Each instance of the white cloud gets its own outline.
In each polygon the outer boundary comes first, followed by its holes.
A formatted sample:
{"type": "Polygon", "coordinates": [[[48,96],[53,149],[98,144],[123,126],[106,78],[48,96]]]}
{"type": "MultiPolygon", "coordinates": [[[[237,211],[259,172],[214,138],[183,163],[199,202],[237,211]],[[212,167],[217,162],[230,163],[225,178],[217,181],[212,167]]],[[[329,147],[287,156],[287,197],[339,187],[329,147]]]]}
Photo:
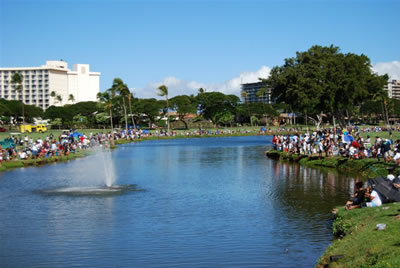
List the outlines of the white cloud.
{"type": "Polygon", "coordinates": [[[224,82],[211,84],[203,83],[196,81],[188,81],[174,77],[167,77],[160,81],[156,82],[151,82],[146,85],[146,87],[134,89],[134,93],[136,97],[143,98],[161,98],[157,96],[157,88],[161,85],[166,85],[169,90],[169,96],[173,97],[177,95],[189,95],[191,94],[196,95],[199,88],[204,88],[208,92],[214,91],[218,91],[227,94],[234,94],[238,96],[240,95],[241,83],[245,83],[258,82],[260,78],[267,78],[269,75],[271,69],[266,66],[262,66],[260,69],[254,72],[249,71],[240,73],[239,76],[235,77],[230,80],[224,82]]]}
{"type": "Polygon", "coordinates": [[[394,61],[390,62],[382,62],[374,64],[373,64],[372,68],[374,72],[376,72],[380,75],[388,74],[391,80],[393,79],[398,80],[400,79],[400,61],[394,61]]]}

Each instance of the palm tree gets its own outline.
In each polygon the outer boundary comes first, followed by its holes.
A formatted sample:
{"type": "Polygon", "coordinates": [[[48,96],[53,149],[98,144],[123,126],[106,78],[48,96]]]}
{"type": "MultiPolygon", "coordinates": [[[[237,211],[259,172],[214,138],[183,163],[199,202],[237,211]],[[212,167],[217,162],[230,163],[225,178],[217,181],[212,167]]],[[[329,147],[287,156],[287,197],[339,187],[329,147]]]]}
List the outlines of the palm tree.
{"type": "Polygon", "coordinates": [[[123,83],[122,79],[118,78],[115,78],[113,81],[112,87],[107,90],[110,94],[111,92],[111,99],[114,99],[117,95],[118,94],[120,95],[123,101],[123,107],[125,118],[126,131],[127,129],[128,131],[127,118],[126,107],[125,102],[125,98],[128,94],[129,90],[126,84],[123,83]]]}
{"type": "MultiPolygon", "coordinates": [[[[248,97],[248,93],[246,91],[242,91],[241,93],[241,97],[242,97],[244,102],[246,101],[244,100],[248,97]]],[[[250,114],[250,109],[248,106],[248,111],[250,119],[251,126],[253,126],[252,117],[251,112],[250,114]]]]}
{"type": "Polygon", "coordinates": [[[56,101],[56,98],[57,96],[55,91],[51,91],[50,93],[50,97],[54,98],[56,101]]]}
{"type": "Polygon", "coordinates": [[[61,95],[57,95],[56,98],[56,99],[61,105],[62,99],[61,95]]]}
{"type": "Polygon", "coordinates": [[[112,87],[115,88],[116,92],[122,97],[123,102],[123,106],[125,122],[126,131],[128,131],[128,123],[126,107],[125,98],[129,96],[130,92],[128,86],[124,83],[123,83],[122,79],[118,78],[115,78],[113,82],[113,83],[112,87]]]}
{"type": "Polygon", "coordinates": [[[73,94],[69,94],[68,101],[71,101],[71,103],[74,103],[75,99],[73,94]]]}
{"type": "Polygon", "coordinates": [[[167,128],[168,134],[169,136],[170,128],[169,119],[168,114],[169,116],[168,111],[169,106],[168,101],[168,87],[164,85],[162,85],[158,87],[159,93],[158,91],[158,96],[164,96],[166,97],[166,101],[167,117],[167,128]]]}
{"type": "Polygon", "coordinates": [[[103,103],[106,109],[109,110],[110,117],[110,121],[112,137],[111,144],[114,145],[114,135],[112,115],[112,96],[108,91],[101,93],[100,91],[97,95],[97,99],[102,103],[103,103]]]}
{"type": "Polygon", "coordinates": [[[21,99],[22,105],[22,110],[23,126],[25,126],[24,109],[23,93],[22,91],[23,87],[22,86],[23,80],[23,76],[17,72],[13,74],[11,78],[11,84],[15,85],[14,86],[14,91],[18,93],[18,99],[21,99]]]}
{"type": "Polygon", "coordinates": [[[262,100],[263,105],[264,115],[266,123],[267,126],[268,124],[268,118],[266,112],[265,105],[265,101],[266,100],[262,99],[265,95],[267,91],[267,88],[261,88],[257,91],[256,96],[261,100],[262,100]]]}
{"type": "Polygon", "coordinates": [[[136,127],[132,111],[131,100],[132,98],[133,100],[133,94],[130,92],[129,91],[128,99],[130,111],[131,118],[134,130],[135,128],[136,130],[136,127]]]}

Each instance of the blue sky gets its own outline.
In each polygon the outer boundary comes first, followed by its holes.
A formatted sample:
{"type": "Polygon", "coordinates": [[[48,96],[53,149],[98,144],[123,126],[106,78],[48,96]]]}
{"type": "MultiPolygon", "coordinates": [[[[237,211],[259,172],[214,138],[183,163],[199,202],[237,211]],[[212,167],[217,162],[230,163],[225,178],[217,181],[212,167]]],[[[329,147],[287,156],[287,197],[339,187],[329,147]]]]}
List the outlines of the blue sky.
{"type": "Polygon", "coordinates": [[[295,55],[295,51],[303,51],[315,44],[339,46],[343,52],[352,52],[369,56],[377,73],[388,72],[392,78],[400,78],[400,22],[399,18],[400,1],[370,1],[366,0],[330,1],[326,0],[248,1],[219,0],[209,1],[192,0],[187,1],[69,0],[39,0],[35,1],[19,0],[0,0],[0,67],[29,66],[40,66],[47,60],[63,59],[69,63],[70,69],[74,63],[87,63],[91,65],[91,70],[101,72],[101,91],[109,88],[114,77],[121,77],[138,97],[156,97],[155,88],[163,82],[169,86],[171,95],[196,92],[197,87],[237,94],[242,82],[251,82],[259,76],[267,76],[271,67],[282,64],[284,59],[295,55]]]}

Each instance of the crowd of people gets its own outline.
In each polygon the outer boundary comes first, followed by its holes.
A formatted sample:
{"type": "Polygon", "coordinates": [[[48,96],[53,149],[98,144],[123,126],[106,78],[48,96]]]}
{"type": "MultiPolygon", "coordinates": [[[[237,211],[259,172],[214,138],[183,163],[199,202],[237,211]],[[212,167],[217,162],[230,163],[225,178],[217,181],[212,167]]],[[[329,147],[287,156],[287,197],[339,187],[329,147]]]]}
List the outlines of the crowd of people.
{"type": "Polygon", "coordinates": [[[392,131],[398,130],[390,130],[389,133],[390,138],[386,139],[380,137],[378,128],[374,129],[367,129],[349,128],[345,129],[333,128],[328,128],[312,132],[307,130],[304,134],[282,135],[274,135],[272,141],[274,149],[275,150],[298,154],[322,156],[341,156],[355,159],[359,159],[375,157],[379,160],[383,158],[385,162],[393,161],[400,165],[400,139],[394,141],[391,139],[392,135],[392,131]],[[373,141],[371,138],[372,132],[377,134],[373,141]],[[362,131],[367,133],[365,138],[361,135],[362,131]]]}
{"type": "MultiPolygon", "coordinates": [[[[1,162],[13,160],[40,159],[55,156],[61,156],[75,153],[79,150],[84,150],[97,147],[109,148],[112,138],[111,132],[99,133],[91,133],[87,135],[72,130],[70,131],[63,131],[57,138],[51,133],[44,138],[38,138],[34,140],[28,134],[22,135],[13,135],[8,139],[5,140],[9,143],[6,149],[0,145],[0,165],[1,167],[1,162]]],[[[127,131],[123,130],[114,132],[114,140],[125,139],[134,140],[149,135],[141,130],[134,129],[127,131]]]]}

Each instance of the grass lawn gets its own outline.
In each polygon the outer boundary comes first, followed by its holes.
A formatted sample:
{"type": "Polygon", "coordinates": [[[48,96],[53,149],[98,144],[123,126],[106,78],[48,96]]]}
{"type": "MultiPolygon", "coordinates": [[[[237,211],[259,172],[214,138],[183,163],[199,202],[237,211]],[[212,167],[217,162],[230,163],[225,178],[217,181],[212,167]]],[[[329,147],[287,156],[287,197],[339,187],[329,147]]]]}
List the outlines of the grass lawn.
{"type": "Polygon", "coordinates": [[[322,267],[327,263],[331,267],[400,267],[400,203],[391,203],[375,208],[365,208],[346,211],[343,207],[339,207],[333,227],[333,232],[335,236],[340,238],[334,240],[317,263],[322,267]],[[381,231],[377,230],[376,225],[382,223],[386,224],[386,229],[381,231]],[[330,260],[330,256],[336,256],[343,255],[343,258],[333,261],[330,260]]]}
{"type": "MultiPolygon", "coordinates": [[[[239,127],[229,127],[223,128],[225,127],[213,128],[205,128],[205,130],[210,130],[214,132],[217,130],[224,131],[228,130],[237,132],[245,130],[251,132],[247,135],[257,134],[260,130],[261,126],[253,126],[255,127],[247,126],[243,126],[239,127]]],[[[51,132],[56,139],[63,131],[54,129],[48,131],[44,133],[27,133],[28,137],[32,137],[34,140],[40,137],[40,138],[45,139],[51,132]]],[[[376,137],[378,136],[382,138],[389,138],[389,132],[370,132],[368,133],[361,133],[362,136],[366,138],[368,134],[371,138],[371,142],[374,142],[376,137]]],[[[0,141],[12,135],[17,136],[21,135],[22,139],[26,134],[22,134],[16,131],[10,131],[6,132],[0,132],[0,141]]],[[[108,132],[111,130],[109,129],[84,129],[82,130],[78,129],[77,131],[88,135],[91,133],[108,132]]],[[[189,130],[180,129],[174,130],[180,135],[185,135],[185,133],[199,130],[194,128],[189,130]]],[[[392,136],[393,142],[400,138],[400,132],[395,131],[392,136]]],[[[277,127],[272,126],[267,129],[277,130],[277,127]]],[[[150,130],[151,133],[155,134],[155,130],[150,130]]],[[[234,133],[237,135],[240,135],[244,133],[234,133]]],[[[304,128],[306,126],[295,126],[304,128]]]]}

